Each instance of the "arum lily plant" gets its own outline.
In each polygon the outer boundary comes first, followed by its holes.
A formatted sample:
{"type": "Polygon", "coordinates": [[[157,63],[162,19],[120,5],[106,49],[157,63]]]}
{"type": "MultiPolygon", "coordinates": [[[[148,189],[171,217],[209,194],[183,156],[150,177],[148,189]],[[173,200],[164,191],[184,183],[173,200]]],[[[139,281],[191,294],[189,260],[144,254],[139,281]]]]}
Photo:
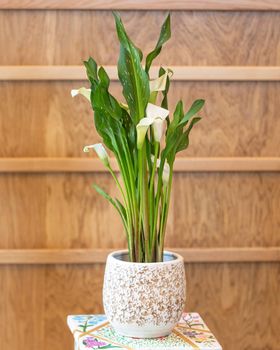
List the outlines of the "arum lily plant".
{"type": "Polygon", "coordinates": [[[90,85],[89,89],[83,87],[77,90],[72,90],[72,97],[81,94],[90,101],[94,114],[94,124],[103,142],[98,144],[84,147],[84,152],[94,150],[112,176],[120,192],[121,199],[113,198],[97,185],[94,186],[98,193],[105,197],[116,209],[121,217],[127,238],[130,261],[135,262],[158,262],[162,261],[173,174],[173,168],[176,154],[188,147],[190,131],[201,118],[196,116],[204,104],[204,100],[196,100],[187,112],[184,112],[182,100],[178,102],[173,115],[168,108],[168,93],[172,71],[161,67],[158,73],[158,78],[150,80],[150,68],[153,61],[160,53],[163,45],[171,37],[169,14],[162,26],[159,38],[153,51],[148,54],[143,66],[143,55],[140,49],[136,47],[127,34],[119,14],[114,13],[117,33],[120,44],[120,53],[118,63],[118,76],[123,89],[124,102],[120,102],[109,92],[110,80],[104,68],[98,66],[92,57],[84,63],[90,85]],[[103,144],[112,151],[117,161],[121,176],[120,181],[111,167],[108,155],[103,144]]]}

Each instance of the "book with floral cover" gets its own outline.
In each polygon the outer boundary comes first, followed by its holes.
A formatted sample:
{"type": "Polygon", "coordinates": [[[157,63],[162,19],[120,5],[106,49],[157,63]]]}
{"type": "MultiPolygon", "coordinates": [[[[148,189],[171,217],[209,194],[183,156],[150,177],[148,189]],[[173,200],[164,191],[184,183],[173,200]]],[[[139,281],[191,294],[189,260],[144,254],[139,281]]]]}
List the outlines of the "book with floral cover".
{"type": "Polygon", "coordinates": [[[210,350],[221,350],[223,349],[198,313],[184,313],[181,319],[170,335],[165,337],[150,339],[129,338],[118,335],[112,328],[107,320],[105,315],[74,315],[68,316],[67,321],[69,327],[74,336],[76,350],[107,349],[135,349],[148,350],[153,349],[176,350],[193,349],[210,350]]]}

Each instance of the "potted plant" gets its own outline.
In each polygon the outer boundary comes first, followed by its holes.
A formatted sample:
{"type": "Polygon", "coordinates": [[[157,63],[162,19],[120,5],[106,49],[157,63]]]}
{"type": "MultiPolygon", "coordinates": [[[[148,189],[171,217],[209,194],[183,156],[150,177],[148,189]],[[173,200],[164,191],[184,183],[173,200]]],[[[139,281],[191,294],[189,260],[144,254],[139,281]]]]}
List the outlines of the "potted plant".
{"type": "Polygon", "coordinates": [[[174,326],[179,320],[183,310],[185,301],[185,278],[183,258],[175,253],[164,251],[164,243],[173,175],[173,168],[176,154],[188,147],[190,131],[201,118],[195,116],[204,105],[204,100],[196,100],[187,112],[184,111],[183,102],[179,100],[172,117],[168,107],[168,94],[172,73],[171,69],[160,68],[156,79],[150,79],[149,73],[152,62],[159,54],[164,44],[170,37],[170,15],[168,15],[162,26],[155,49],[147,55],[144,66],[142,65],[143,55],[140,49],[136,47],[127,34],[119,14],[114,13],[117,33],[120,44],[120,53],[118,63],[118,76],[123,89],[124,101],[119,101],[109,92],[110,80],[104,68],[97,65],[92,57],[84,63],[90,85],[89,89],[83,87],[77,90],[72,90],[72,97],[80,93],[90,101],[94,114],[94,125],[103,142],[85,147],[84,152],[94,150],[112,176],[120,192],[120,199],[113,198],[97,185],[94,186],[98,193],[105,197],[117,210],[121,218],[126,236],[128,249],[110,254],[107,259],[103,291],[103,302],[106,315],[116,331],[123,335],[135,337],[157,337],[169,334],[174,326]],[[120,181],[111,167],[109,157],[103,144],[113,153],[117,161],[121,177],[120,181]]]}

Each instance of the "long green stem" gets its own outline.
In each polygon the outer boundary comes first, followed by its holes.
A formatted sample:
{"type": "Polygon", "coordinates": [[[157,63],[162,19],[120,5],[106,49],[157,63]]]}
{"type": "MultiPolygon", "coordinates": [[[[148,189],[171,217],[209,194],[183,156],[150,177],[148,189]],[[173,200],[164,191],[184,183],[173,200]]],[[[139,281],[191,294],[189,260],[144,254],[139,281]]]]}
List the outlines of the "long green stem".
{"type": "Polygon", "coordinates": [[[147,173],[146,150],[146,145],[144,141],[142,148],[139,151],[139,165],[140,187],[140,207],[143,223],[144,238],[145,256],[145,261],[148,262],[149,260],[149,214],[148,191],[148,182],[147,173]]]}
{"type": "Polygon", "coordinates": [[[162,189],[162,176],[164,165],[165,159],[162,155],[161,160],[161,161],[158,173],[158,178],[157,191],[155,201],[154,220],[151,237],[152,243],[151,248],[151,252],[155,252],[155,250],[157,246],[157,230],[159,214],[159,207],[162,189]]]}
{"type": "MultiPolygon", "coordinates": [[[[169,208],[170,202],[172,184],[173,174],[173,169],[172,170],[171,168],[170,172],[168,184],[167,188],[164,189],[163,202],[163,211],[161,215],[160,229],[159,232],[158,253],[157,255],[160,262],[163,258],[163,251],[165,236],[167,221],[169,208]]],[[[172,169],[173,167],[173,165],[172,164],[172,169]]]]}
{"type": "Polygon", "coordinates": [[[113,178],[114,179],[117,186],[122,195],[126,208],[128,208],[128,204],[127,197],[125,194],[121,185],[115,174],[110,165],[108,167],[109,171],[111,174],[113,178]]]}
{"type": "MultiPolygon", "coordinates": [[[[160,147],[160,145],[157,141],[155,144],[154,155],[154,160],[149,185],[149,210],[150,224],[151,230],[153,233],[154,221],[156,220],[155,215],[155,207],[154,196],[155,184],[154,182],[157,165],[157,161],[160,147]]],[[[149,239],[150,248],[151,248],[149,252],[150,257],[150,261],[154,259],[154,249],[152,249],[153,245],[153,238],[151,234],[150,236],[150,241],[149,239]]]]}
{"type": "Polygon", "coordinates": [[[127,177],[128,172],[127,169],[127,165],[124,161],[122,156],[121,156],[119,148],[116,143],[116,151],[115,153],[119,166],[126,191],[127,195],[127,217],[129,229],[128,235],[129,237],[128,242],[128,246],[130,258],[131,261],[135,261],[135,253],[133,235],[134,228],[133,227],[133,210],[131,188],[129,184],[129,180],[127,177]]]}
{"type": "Polygon", "coordinates": [[[127,164],[128,174],[128,184],[130,188],[128,189],[131,194],[133,223],[133,235],[132,235],[134,250],[136,261],[140,261],[138,260],[141,259],[141,248],[139,243],[140,243],[138,228],[138,221],[139,211],[137,203],[137,197],[135,187],[136,183],[135,182],[135,171],[132,160],[131,155],[127,141],[122,140],[122,144],[124,151],[125,156],[125,160],[127,164]]]}

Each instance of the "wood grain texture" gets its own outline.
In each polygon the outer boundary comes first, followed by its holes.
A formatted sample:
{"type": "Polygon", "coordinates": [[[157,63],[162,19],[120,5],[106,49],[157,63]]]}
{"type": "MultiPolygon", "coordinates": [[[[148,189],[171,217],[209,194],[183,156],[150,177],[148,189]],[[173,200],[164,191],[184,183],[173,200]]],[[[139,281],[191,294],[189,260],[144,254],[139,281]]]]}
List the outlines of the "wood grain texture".
{"type": "MultiPolygon", "coordinates": [[[[203,119],[194,129],[190,137],[190,145],[187,151],[179,153],[181,157],[280,157],[280,121],[279,117],[280,103],[280,82],[249,82],[240,84],[236,82],[172,82],[170,94],[170,110],[174,111],[175,103],[181,98],[184,102],[186,110],[195,98],[203,98],[207,101],[202,113],[203,119]]],[[[84,85],[84,82],[1,82],[0,89],[2,100],[0,106],[0,157],[83,157],[88,159],[93,155],[85,154],[81,151],[85,145],[91,144],[102,141],[94,130],[92,112],[88,102],[81,97],[71,98],[70,90],[84,85]]],[[[116,83],[112,83],[112,93],[122,100],[120,86],[116,83]]]]}
{"type": "Polygon", "coordinates": [[[189,0],[175,0],[171,1],[167,0],[112,0],[108,1],[96,0],[95,1],[89,0],[38,0],[0,0],[0,9],[15,9],[19,10],[28,9],[39,9],[43,10],[50,9],[66,9],[77,10],[81,9],[102,10],[110,10],[114,9],[121,10],[204,10],[225,10],[229,11],[236,10],[259,10],[263,11],[272,10],[280,10],[280,6],[278,0],[205,0],[201,1],[189,0]]]}
{"type": "MultiPolygon", "coordinates": [[[[174,166],[174,171],[177,172],[280,172],[280,157],[232,157],[228,158],[222,157],[213,157],[199,158],[181,157],[176,159],[174,166]]],[[[67,172],[74,173],[72,172],[108,173],[108,169],[104,167],[103,163],[97,158],[92,159],[74,158],[69,157],[65,158],[60,157],[56,158],[22,158],[24,157],[17,158],[0,158],[0,173],[56,173],[67,172]]],[[[119,172],[118,164],[115,158],[110,158],[110,166],[114,171],[119,172]]]]}
{"type": "Polygon", "coordinates": [[[174,247],[210,247],[259,246],[270,246],[272,242],[277,247],[280,243],[280,218],[279,214],[280,200],[280,188],[279,175],[273,174],[260,175],[256,174],[225,174],[177,174],[175,180],[172,193],[173,201],[171,209],[173,213],[168,231],[166,245],[174,247]]]}
{"type": "MultiPolygon", "coordinates": [[[[175,81],[280,81],[280,67],[244,66],[174,66],[169,67],[173,72],[172,80],[175,81]]],[[[33,66],[0,66],[0,81],[19,81],[23,80],[32,81],[83,80],[87,80],[85,70],[83,66],[33,66]]],[[[117,66],[104,66],[111,80],[114,81],[118,80],[117,66]]],[[[156,78],[160,67],[151,67],[150,74],[150,78],[156,78]]]]}
{"type": "MultiPolygon", "coordinates": [[[[3,349],[55,350],[73,348],[73,339],[66,325],[66,314],[102,313],[102,288],[104,264],[62,264],[68,259],[81,259],[80,251],[96,252],[125,247],[125,238],[120,220],[112,207],[90,188],[96,182],[113,196],[119,195],[108,173],[61,173],[14,173],[0,174],[0,248],[3,256],[11,262],[17,259],[46,259],[41,249],[50,249],[59,264],[45,265],[0,265],[0,338],[3,349]],[[27,255],[20,256],[22,248],[27,255]]],[[[279,350],[280,302],[279,295],[280,273],[279,255],[280,237],[280,185],[278,172],[180,172],[175,174],[167,232],[167,246],[176,248],[192,260],[204,257],[208,262],[187,264],[188,290],[187,311],[199,311],[226,350],[279,350]],[[214,259],[247,259],[247,263],[208,263],[214,259]],[[248,259],[266,261],[250,263],[248,259]]],[[[263,157],[248,165],[258,166],[264,158],[280,157],[280,82],[260,82],[175,81],[171,88],[170,107],[173,111],[176,100],[182,98],[187,106],[196,98],[205,98],[207,102],[203,114],[203,120],[192,134],[188,151],[182,152],[179,164],[184,164],[185,157],[212,157],[212,166],[215,157],[263,157]]],[[[207,1],[207,11],[172,11],[172,38],[155,64],[171,66],[191,66],[193,71],[199,66],[204,79],[209,66],[223,66],[228,75],[235,66],[257,67],[256,72],[274,72],[280,61],[280,12],[236,11],[208,11],[211,6],[238,6],[271,9],[278,1],[246,0],[228,1],[207,1]]],[[[70,90],[84,85],[85,81],[2,81],[0,83],[0,150],[1,164],[5,165],[6,157],[13,157],[12,164],[17,163],[17,157],[32,157],[32,164],[36,164],[36,157],[72,157],[84,157],[78,161],[91,163],[90,156],[82,153],[83,146],[101,141],[92,126],[92,113],[88,104],[80,98],[72,100],[70,90]]],[[[80,66],[91,54],[101,65],[116,66],[119,49],[112,16],[109,11],[12,10],[0,12],[0,65],[80,66]]],[[[120,11],[128,33],[146,54],[154,47],[160,26],[166,14],[165,10],[155,11],[120,11]]],[[[181,1],[182,6],[205,6],[206,1],[181,1]]],[[[111,92],[120,99],[121,87],[113,81],[111,92]]],[[[0,0],[0,6],[14,6],[18,2],[0,0]]],[[[54,6],[54,2],[37,1],[38,6],[54,6]]],[[[59,78],[60,71],[55,72],[49,67],[54,79],[59,78]]],[[[80,67],[72,78],[80,79],[80,67]]],[[[179,6],[177,0],[165,6],[179,6]]],[[[98,0],[90,3],[96,7],[102,2],[98,0]]],[[[197,166],[197,160],[192,160],[191,167],[197,166]]],[[[22,0],[21,5],[35,3],[22,0]]],[[[210,79],[223,79],[218,74],[210,79]]],[[[244,167],[245,158],[238,165],[244,167]]],[[[231,159],[224,166],[232,166],[231,159]]],[[[102,3],[111,6],[112,1],[102,3]]],[[[39,72],[33,71],[33,78],[39,72]]],[[[65,6],[64,0],[58,3],[65,6]]]]}
{"type": "MultiPolygon", "coordinates": [[[[119,52],[119,46],[115,32],[115,27],[112,15],[109,11],[0,11],[0,44],[5,47],[0,58],[0,65],[81,65],[83,59],[87,59],[91,54],[101,65],[116,65],[119,52]],[[12,36],[14,40],[6,40],[12,36]]],[[[172,14],[172,37],[154,64],[160,65],[213,66],[278,66],[280,61],[280,12],[197,12],[177,11],[172,14]]],[[[166,15],[165,11],[125,11],[121,14],[129,34],[146,55],[153,48],[156,43],[160,26],[166,15]]]]}
{"type": "Polygon", "coordinates": [[[187,273],[187,287],[188,293],[186,309],[190,311],[196,310],[200,313],[226,350],[246,349],[251,350],[261,350],[265,349],[278,350],[278,335],[280,311],[280,298],[279,294],[280,268],[280,264],[245,264],[225,264],[221,265],[213,264],[198,264],[196,265],[186,265],[187,273]],[[232,336],[233,330],[238,330],[236,336],[232,336]]]}
{"type": "MultiPolygon", "coordinates": [[[[103,249],[116,249],[125,247],[125,237],[120,220],[114,208],[91,188],[95,182],[113,196],[119,195],[109,174],[99,174],[56,174],[42,175],[16,174],[0,176],[0,191],[2,200],[0,206],[0,221],[1,233],[0,248],[5,249],[55,248],[60,249],[82,248],[103,249]]],[[[267,247],[280,245],[280,219],[279,215],[280,199],[279,173],[248,173],[244,174],[224,173],[193,173],[185,174],[175,173],[174,185],[166,241],[167,246],[176,248],[245,247],[267,247]]]]}
{"type": "MultiPolygon", "coordinates": [[[[0,250],[0,264],[11,264],[15,265],[28,264],[36,265],[41,264],[88,264],[105,263],[107,256],[114,250],[110,249],[4,249],[0,250]]],[[[227,262],[280,262],[280,247],[269,247],[265,248],[255,247],[248,248],[244,247],[240,248],[185,248],[181,249],[167,247],[166,250],[175,252],[181,255],[187,263],[192,263],[196,262],[203,263],[209,263],[218,262],[222,263],[227,262]]]]}
{"type": "MultiPolygon", "coordinates": [[[[0,282],[2,279],[4,288],[1,292],[9,296],[9,311],[6,315],[4,327],[0,329],[2,346],[12,349],[19,349],[24,343],[31,350],[39,348],[57,350],[62,348],[73,349],[73,339],[66,325],[66,315],[71,314],[79,314],[102,313],[102,290],[104,265],[83,265],[75,266],[55,265],[46,267],[32,267],[28,266],[0,267],[0,282]],[[33,286],[32,293],[29,286],[33,286]]],[[[186,310],[199,312],[226,350],[244,349],[249,350],[278,349],[278,334],[280,318],[279,284],[280,280],[280,265],[276,263],[256,264],[237,264],[186,264],[187,284],[187,299],[186,310]],[[232,332],[237,329],[236,335],[232,338],[232,332]]]]}
{"type": "Polygon", "coordinates": [[[3,318],[2,326],[0,330],[1,344],[2,348],[18,349],[23,347],[29,349],[36,349],[41,348],[45,335],[44,326],[44,315],[46,311],[45,306],[45,289],[44,266],[31,266],[27,268],[20,266],[1,266],[0,271],[0,281],[2,281],[1,292],[2,299],[1,306],[0,319],[3,318]]]}

